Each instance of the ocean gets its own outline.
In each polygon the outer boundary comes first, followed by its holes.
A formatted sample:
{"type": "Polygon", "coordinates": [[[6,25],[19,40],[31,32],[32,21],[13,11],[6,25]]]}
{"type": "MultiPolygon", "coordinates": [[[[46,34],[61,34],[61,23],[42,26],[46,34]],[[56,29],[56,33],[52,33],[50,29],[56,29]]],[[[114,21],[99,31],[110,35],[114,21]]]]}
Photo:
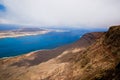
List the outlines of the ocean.
{"type": "Polygon", "coordinates": [[[52,32],[45,34],[41,35],[27,36],[20,37],[10,38],[4,38],[0,39],[0,58],[5,57],[17,56],[23,54],[38,50],[47,49],[53,49],[60,46],[64,46],[64,45],[72,43],[78,40],[82,34],[79,34],[73,31],[68,31],[70,32],[52,32]]]}
{"type": "Polygon", "coordinates": [[[74,29],[72,30],[71,28],[71,30],[64,32],[51,32],[46,34],[40,35],[24,36],[20,37],[6,38],[1,38],[0,41],[0,58],[7,57],[16,56],[28,53],[33,51],[47,49],[52,49],[62,46],[73,43],[74,42],[80,39],[81,36],[86,33],[95,31],[96,30],[90,31],[92,30],[88,31],[90,30],[82,30],[74,29]]]}

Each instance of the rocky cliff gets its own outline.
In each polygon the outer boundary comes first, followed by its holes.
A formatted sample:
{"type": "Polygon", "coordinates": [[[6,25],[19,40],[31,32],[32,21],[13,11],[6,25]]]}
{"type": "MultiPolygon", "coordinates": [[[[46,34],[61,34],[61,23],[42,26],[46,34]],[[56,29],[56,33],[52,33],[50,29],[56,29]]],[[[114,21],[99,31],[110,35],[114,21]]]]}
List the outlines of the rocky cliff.
{"type": "Polygon", "coordinates": [[[76,42],[72,44],[61,47],[51,50],[42,51],[38,51],[15,57],[13,57],[5,59],[1,59],[0,62],[0,80],[120,80],[120,35],[120,26],[113,26],[106,32],[97,32],[85,34],[81,39],[76,42]]]}

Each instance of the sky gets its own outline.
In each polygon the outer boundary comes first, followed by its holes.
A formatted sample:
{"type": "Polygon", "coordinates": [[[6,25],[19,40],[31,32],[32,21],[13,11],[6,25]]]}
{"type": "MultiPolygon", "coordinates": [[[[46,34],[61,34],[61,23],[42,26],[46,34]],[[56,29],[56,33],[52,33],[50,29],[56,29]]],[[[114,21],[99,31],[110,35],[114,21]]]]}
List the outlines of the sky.
{"type": "Polygon", "coordinates": [[[0,0],[0,24],[20,24],[25,25],[44,26],[50,27],[54,26],[59,27],[63,26],[70,27],[89,28],[103,28],[108,27],[114,25],[119,25],[120,23],[120,0],[0,0]]]}

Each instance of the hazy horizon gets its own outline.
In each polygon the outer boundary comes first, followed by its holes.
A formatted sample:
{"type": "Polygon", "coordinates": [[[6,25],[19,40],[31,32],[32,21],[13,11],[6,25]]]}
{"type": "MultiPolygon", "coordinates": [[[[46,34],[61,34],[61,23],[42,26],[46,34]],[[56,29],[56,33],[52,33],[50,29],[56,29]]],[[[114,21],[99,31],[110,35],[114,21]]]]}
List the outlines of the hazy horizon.
{"type": "Polygon", "coordinates": [[[18,25],[35,26],[39,26],[55,27],[59,27],[64,26],[64,27],[83,28],[107,28],[113,25],[119,25],[120,23],[120,9],[119,11],[120,5],[120,1],[118,0],[79,0],[14,0],[0,0],[0,24],[11,24],[18,25]]]}

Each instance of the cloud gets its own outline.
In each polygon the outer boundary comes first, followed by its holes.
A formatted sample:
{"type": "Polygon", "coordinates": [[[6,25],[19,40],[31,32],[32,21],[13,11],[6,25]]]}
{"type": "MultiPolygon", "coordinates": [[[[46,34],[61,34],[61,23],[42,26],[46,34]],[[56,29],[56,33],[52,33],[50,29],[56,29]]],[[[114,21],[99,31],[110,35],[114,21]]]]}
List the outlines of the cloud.
{"type": "Polygon", "coordinates": [[[9,20],[11,20],[18,23],[23,24],[27,24],[43,26],[65,26],[82,27],[84,26],[89,27],[103,27],[107,26],[120,24],[120,0],[1,0],[1,2],[6,8],[6,14],[4,14],[1,16],[0,17],[9,20]]]}

